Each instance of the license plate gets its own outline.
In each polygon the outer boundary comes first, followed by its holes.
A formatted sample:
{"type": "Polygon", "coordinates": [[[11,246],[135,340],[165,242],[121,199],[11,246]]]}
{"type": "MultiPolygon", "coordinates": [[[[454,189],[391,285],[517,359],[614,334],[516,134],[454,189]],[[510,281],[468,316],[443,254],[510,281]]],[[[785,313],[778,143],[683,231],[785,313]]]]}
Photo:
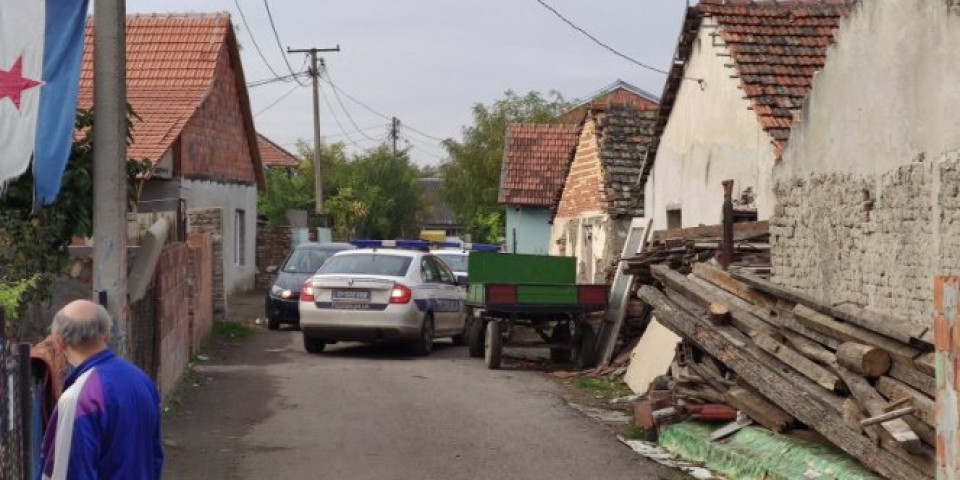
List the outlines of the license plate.
{"type": "Polygon", "coordinates": [[[333,305],[335,309],[344,310],[369,310],[371,307],[369,303],[349,303],[339,302],[333,305]]]}
{"type": "Polygon", "coordinates": [[[338,290],[334,289],[332,293],[332,301],[359,302],[370,302],[370,290],[338,290]]]}

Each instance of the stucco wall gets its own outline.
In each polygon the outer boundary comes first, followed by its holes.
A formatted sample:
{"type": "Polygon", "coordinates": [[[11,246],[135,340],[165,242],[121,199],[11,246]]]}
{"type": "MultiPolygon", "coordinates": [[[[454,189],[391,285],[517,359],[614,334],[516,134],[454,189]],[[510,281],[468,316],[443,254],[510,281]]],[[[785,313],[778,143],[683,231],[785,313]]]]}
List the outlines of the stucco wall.
{"type": "Polygon", "coordinates": [[[830,51],[826,66],[816,79],[799,124],[794,129],[782,163],[775,168],[777,207],[772,223],[774,281],[815,295],[831,303],[851,302],[928,325],[933,311],[933,276],[960,274],[960,137],[955,124],[960,102],[960,49],[960,17],[942,0],[873,0],[859,3],[851,16],[842,24],[837,45],[830,51]]]}
{"type": "Polygon", "coordinates": [[[182,194],[189,209],[209,207],[220,207],[223,211],[223,242],[222,247],[224,286],[225,291],[228,296],[238,292],[249,291],[254,287],[255,276],[257,193],[255,186],[234,184],[235,185],[183,179],[182,194]],[[244,253],[243,264],[236,263],[236,244],[235,237],[236,225],[235,214],[236,210],[243,210],[245,219],[244,253]]]}
{"type": "Polygon", "coordinates": [[[555,219],[551,232],[551,255],[573,256],[577,257],[577,282],[582,283],[605,283],[612,268],[612,263],[622,251],[630,221],[629,218],[614,219],[605,214],[586,214],[576,217],[555,219]]]}
{"type": "Polygon", "coordinates": [[[551,217],[550,211],[546,208],[520,207],[506,206],[506,234],[508,251],[512,253],[535,254],[548,254],[550,249],[551,217]]]}
{"type": "Polygon", "coordinates": [[[723,197],[721,182],[727,179],[735,179],[734,197],[739,197],[747,187],[754,192],[759,219],[768,219],[773,212],[773,197],[771,175],[775,154],[772,138],[762,130],[759,120],[752,110],[741,89],[739,79],[731,78],[737,71],[724,65],[731,62],[726,47],[716,45],[711,33],[716,33],[715,22],[707,17],[700,29],[686,71],[686,77],[703,78],[706,85],[701,89],[697,82],[685,81],[681,87],[662,137],[656,159],[645,188],[645,212],[653,221],[652,229],[658,230],[667,228],[666,213],[668,209],[681,208],[683,227],[720,223],[721,217],[720,205],[723,197]]]}

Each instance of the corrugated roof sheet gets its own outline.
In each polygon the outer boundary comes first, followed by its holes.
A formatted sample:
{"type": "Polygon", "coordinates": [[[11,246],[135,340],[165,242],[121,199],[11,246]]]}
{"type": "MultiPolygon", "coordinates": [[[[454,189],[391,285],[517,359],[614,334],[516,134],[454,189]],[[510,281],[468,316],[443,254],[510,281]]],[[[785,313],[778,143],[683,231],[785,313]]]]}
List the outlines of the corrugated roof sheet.
{"type": "Polygon", "coordinates": [[[501,172],[501,182],[499,194],[499,204],[549,207],[553,205],[558,193],[562,187],[573,151],[577,145],[580,127],[575,125],[523,124],[513,124],[508,126],[504,157],[501,172]]]}

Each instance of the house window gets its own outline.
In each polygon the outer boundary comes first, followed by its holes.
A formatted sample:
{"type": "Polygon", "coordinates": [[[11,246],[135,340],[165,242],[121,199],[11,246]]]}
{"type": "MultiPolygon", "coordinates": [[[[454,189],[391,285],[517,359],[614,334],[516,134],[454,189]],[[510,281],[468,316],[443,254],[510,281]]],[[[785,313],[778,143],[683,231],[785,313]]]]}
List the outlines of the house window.
{"type": "Polygon", "coordinates": [[[667,217],[667,229],[677,229],[682,228],[682,209],[672,209],[666,211],[667,217]]]}
{"type": "Polygon", "coordinates": [[[240,209],[235,210],[234,227],[234,254],[235,265],[245,265],[245,247],[246,243],[245,234],[245,211],[240,209]]]}

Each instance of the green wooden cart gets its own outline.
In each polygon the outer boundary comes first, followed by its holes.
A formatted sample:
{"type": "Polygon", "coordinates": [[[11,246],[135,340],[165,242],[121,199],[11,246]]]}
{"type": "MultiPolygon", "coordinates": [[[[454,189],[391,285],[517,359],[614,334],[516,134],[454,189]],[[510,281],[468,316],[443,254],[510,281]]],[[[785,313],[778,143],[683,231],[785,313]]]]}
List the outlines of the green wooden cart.
{"type": "Polygon", "coordinates": [[[502,350],[506,346],[513,348],[550,348],[550,359],[556,363],[565,363],[574,357],[580,369],[593,367],[596,362],[596,333],[587,320],[587,313],[606,310],[608,303],[608,289],[607,285],[576,284],[576,258],[532,255],[471,252],[469,259],[469,286],[467,294],[468,321],[467,338],[471,357],[484,357],[488,369],[500,368],[502,350]],[[514,338],[517,327],[527,327],[537,332],[540,341],[521,341],[514,338]]]}

